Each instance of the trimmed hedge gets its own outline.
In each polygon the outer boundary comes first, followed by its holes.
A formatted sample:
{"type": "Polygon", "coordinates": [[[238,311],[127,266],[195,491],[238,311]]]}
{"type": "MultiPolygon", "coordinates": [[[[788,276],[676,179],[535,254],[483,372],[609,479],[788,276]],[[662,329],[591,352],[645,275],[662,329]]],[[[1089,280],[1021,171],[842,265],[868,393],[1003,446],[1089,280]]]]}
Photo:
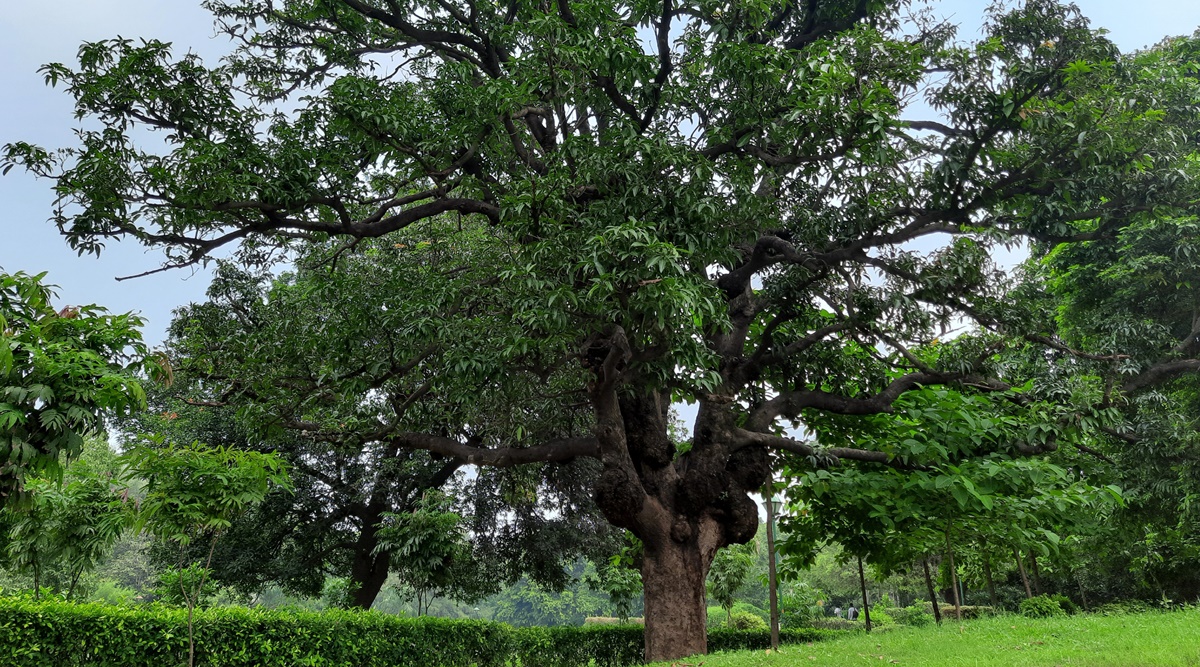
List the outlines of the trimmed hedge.
{"type": "MultiPolygon", "coordinates": [[[[621,667],[642,663],[643,628],[639,626],[538,627],[516,628],[501,623],[468,619],[404,618],[377,613],[332,610],[319,613],[224,607],[196,612],[197,665],[208,667],[561,667],[621,667]]],[[[186,664],[188,647],[185,610],[158,606],[134,608],[0,598],[0,665],[7,667],[169,667],[186,664]]],[[[765,649],[770,643],[767,631],[710,630],[709,651],[765,649]]],[[[781,640],[788,643],[817,641],[841,633],[824,630],[803,629],[782,631],[781,640]]]]}
{"type": "MultiPolygon", "coordinates": [[[[760,650],[770,648],[770,631],[721,629],[708,630],[708,652],[719,652],[745,650],[760,650]]],[[[782,644],[809,643],[846,635],[847,631],[832,630],[812,628],[780,629],[780,640],[782,644]]]]}

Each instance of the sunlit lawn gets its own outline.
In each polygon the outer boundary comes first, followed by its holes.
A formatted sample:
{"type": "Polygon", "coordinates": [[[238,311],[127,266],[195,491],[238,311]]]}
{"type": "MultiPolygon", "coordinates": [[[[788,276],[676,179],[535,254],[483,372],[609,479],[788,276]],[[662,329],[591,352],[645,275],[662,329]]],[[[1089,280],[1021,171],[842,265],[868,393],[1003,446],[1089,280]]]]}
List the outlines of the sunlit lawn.
{"type": "MultiPolygon", "coordinates": [[[[1194,609],[1188,611],[1115,616],[1084,615],[1051,619],[1028,619],[1014,615],[956,623],[949,621],[940,627],[897,629],[807,645],[786,646],[777,654],[760,651],[717,654],[687,659],[675,664],[711,667],[778,667],[800,665],[845,666],[902,664],[907,665],[1002,667],[1019,666],[1087,666],[1091,667],[1200,666],[1200,610],[1194,609]]],[[[656,663],[661,667],[672,663],[656,663]]]]}

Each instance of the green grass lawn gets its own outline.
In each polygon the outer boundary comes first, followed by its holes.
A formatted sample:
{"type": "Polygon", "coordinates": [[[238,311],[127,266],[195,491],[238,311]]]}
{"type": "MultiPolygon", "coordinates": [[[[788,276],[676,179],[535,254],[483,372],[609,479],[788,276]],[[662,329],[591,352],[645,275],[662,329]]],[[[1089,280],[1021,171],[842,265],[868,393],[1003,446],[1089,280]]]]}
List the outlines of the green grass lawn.
{"type": "MultiPolygon", "coordinates": [[[[1155,666],[1200,666],[1200,609],[1186,611],[1116,616],[1085,615],[1047,619],[1029,619],[1017,616],[1006,616],[956,623],[949,620],[940,627],[894,629],[808,645],[784,646],[779,653],[770,654],[762,651],[715,654],[678,661],[674,664],[710,667],[776,667],[810,665],[833,666],[889,665],[970,666],[974,667],[1047,666],[1132,667],[1155,666]]],[[[658,663],[659,667],[667,667],[672,663],[658,663]]]]}

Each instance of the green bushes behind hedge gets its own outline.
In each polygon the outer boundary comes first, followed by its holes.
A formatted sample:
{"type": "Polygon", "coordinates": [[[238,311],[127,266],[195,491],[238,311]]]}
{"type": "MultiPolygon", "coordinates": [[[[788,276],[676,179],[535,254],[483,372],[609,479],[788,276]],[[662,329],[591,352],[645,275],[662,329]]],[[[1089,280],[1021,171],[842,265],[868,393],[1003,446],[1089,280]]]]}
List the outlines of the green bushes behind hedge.
{"type": "MultiPolygon", "coordinates": [[[[620,667],[642,663],[643,631],[641,626],[538,627],[516,628],[500,623],[476,620],[424,618],[408,619],[373,612],[327,611],[318,613],[224,607],[196,612],[197,665],[208,667],[569,667],[620,667]]],[[[186,611],[164,607],[123,608],[104,605],[0,599],[0,665],[11,667],[171,667],[187,663],[186,611]]],[[[770,646],[768,632],[721,629],[709,631],[709,651],[760,649],[770,646]]],[[[812,629],[783,631],[780,639],[790,643],[820,640],[839,633],[812,629]]]]}

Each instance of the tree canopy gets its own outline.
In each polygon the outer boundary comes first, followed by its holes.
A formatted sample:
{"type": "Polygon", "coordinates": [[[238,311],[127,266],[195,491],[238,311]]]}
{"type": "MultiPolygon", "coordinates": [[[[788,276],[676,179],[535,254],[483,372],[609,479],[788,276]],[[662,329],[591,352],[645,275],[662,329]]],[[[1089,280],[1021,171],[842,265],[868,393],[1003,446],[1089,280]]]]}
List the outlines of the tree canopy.
{"type": "MultiPolygon", "coordinates": [[[[999,352],[1029,343],[1085,360],[1131,354],[1110,390],[1132,395],[1197,368],[1196,350],[1138,355],[1075,343],[1037,299],[1043,287],[1012,285],[991,259],[996,249],[1028,242],[1037,254],[1088,242],[1102,249],[1150,220],[1190,215],[1197,201],[1195,147],[1200,91],[1187,57],[1193,42],[1184,38],[1144,54],[1123,55],[1073,7],[1043,0],[989,10],[982,39],[965,43],[930,13],[885,0],[782,2],[375,0],[208,0],[219,25],[241,48],[216,66],[155,41],[110,40],[82,45],[77,66],[47,65],[45,76],[75,97],[79,117],[101,121],[66,152],[10,143],[3,160],[55,180],[61,203],[54,220],[74,249],[98,253],[106,239],[128,237],[165,252],[165,268],[192,265],[234,245],[245,262],[262,265],[319,246],[346,260],[340,292],[354,308],[354,258],[427,242],[446,251],[441,275],[409,275],[387,308],[410,316],[407,344],[420,350],[424,312],[436,350],[415,365],[447,388],[450,405],[493,394],[518,398],[516,423],[482,440],[428,423],[401,423],[381,440],[397,451],[422,450],[460,462],[497,466],[595,457],[603,468],[593,490],[604,517],[643,540],[647,659],[675,658],[704,651],[704,579],[717,548],[751,539],[759,522],[748,494],[766,480],[771,449],[798,453],[825,464],[848,459],[902,466],[888,450],[817,446],[787,436],[786,429],[814,414],[866,415],[891,412],[897,399],[920,386],[952,385],[965,392],[1020,393],[1025,383],[999,352]],[[544,392],[573,391],[588,410],[590,433],[568,438],[524,425],[544,418],[544,392]],[[675,400],[699,405],[689,449],[680,452],[668,436],[668,406],[675,400]],[[963,319],[979,334],[919,353],[963,319]],[[452,338],[483,323],[489,331],[463,347],[452,338]]],[[[312,347],[294,351],[315,362],[331,353],[312,347]]]]}
{"type": "Polygon", "coordinates": [[[78,456],[83,451],[84,437],[102,432],[105,417],[128,413],[144,406],[146,398],[136,375],[155,368],[148,360],[139,329],[143,320],[134,314],[112,315],[97,305],[53,307],[54,290],[44,282],[45,274],[0,273],[0,504],[28,504],[31,498],[25,491],[26,478],[44,476],[61,480],[63,462],[78,456]]]}
{"type": "Polygon", "coordinates": [[[126,421],[122,430],[167,433],[176,442],[200,441],[284,455],[294,471],[295,493],[277,494],[238,519],[213,556],[215,574],[221,581],[252,592],[271,582],[301,594],[319,594],[326,576],[349,577],[354,606],[370,607],[391,571],[403,567],[378,534],[385,515],[418,511],[423,495],[442,488],[463,495],[456,509],[469,517],[476,555],[489,555],[477,564],[479,578],[511,582],[526,574],[554,589],[565,584],[564,565],[611,542],[614,531],[600,518],[588,493],[599,467],[583,461],[567,462],[558,457],[540,466],[513,467],[538,457],[491,460],[492,467],[466,478],[462,472],[469,449],[430,452],[404,444],[423,432],[481,444],[556,439],[568,443],[589,433],[591,418],[570,385],[555,375],[548,383],[491,383],[504,367],[480,353],[489,338],[510,327],[510,290],[492,280],[492,260],[468,272],[447,262],[456,256],[447,243],[476,244],[469,238],[443,239],[435,227],[360,245],[356,254],[341,253],[335,245],[317,247],[297,258],[294,272],[276,277],[226,264],[218,271],[206,301],[179,310],[166,347],[172,360],[173,384],[150,392],[154,410],[126,421]],[[454,327],[445,327],[443,317],[461,311],[454,327]],[[431,292],[415,299],[413,287],[424,284],[431,292]],[[447,366],[460,370],[453,374],[432,371],[447,366]]]}

